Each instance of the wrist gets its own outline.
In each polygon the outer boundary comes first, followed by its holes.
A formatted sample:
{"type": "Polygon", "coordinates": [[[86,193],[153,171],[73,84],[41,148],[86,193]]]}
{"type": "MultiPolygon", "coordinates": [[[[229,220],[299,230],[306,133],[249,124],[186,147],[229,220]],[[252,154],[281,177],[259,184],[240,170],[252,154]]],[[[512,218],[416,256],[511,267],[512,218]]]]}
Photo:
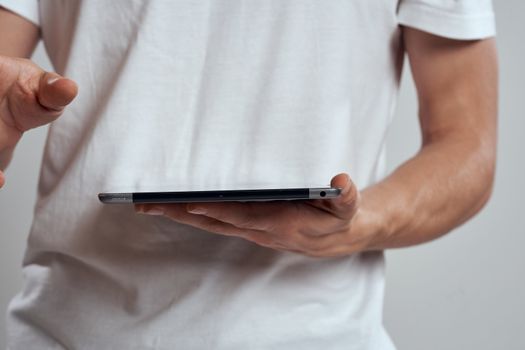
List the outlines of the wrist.
{"type": "Polygon", "coordinates": [[[386,242],[388,241],[388,230],[384,218],[380,213],[364,208],[360,208],[356,213],[351,225],[352,236],[358,236],[362,237],[362,242],[361,251],[369,251],[382,250],[387,248],[386,242]]]}
{"type": "Polygon", "coordinates": [[[361,198],[359,208],[352,222],[351,229],[357,235],[363,238],[363,244],[362,251],[368,251],[383,250],[391,247],[394,240],[395,229],[399,216],[397,210],[392,208],[392,203],[386,199],[393,197],[390,188],[380,183],[365,189],[361,193],[361,198]]]}

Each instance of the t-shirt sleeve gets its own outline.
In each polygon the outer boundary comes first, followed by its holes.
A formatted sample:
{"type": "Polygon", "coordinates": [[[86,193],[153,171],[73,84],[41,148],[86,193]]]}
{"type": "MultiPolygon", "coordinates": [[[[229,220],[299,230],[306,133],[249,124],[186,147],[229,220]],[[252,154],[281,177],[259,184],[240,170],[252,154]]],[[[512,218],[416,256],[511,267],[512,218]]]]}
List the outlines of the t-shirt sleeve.
{"type": "Polygon", "coordinates": [[[21,16],[38,25],[40,24],[39,11],[39,0],[0,0],[0,7],[3,7],[21,16]]]}
{"type": "Polygon", "coordinates": [[[422,30],[437,35],[453,39],[464,40],[482,39],[494,36],[496,32],[495,23],[495,18],[491,0],[400,0],[398,11],[398,23],[402,25],[422,30]]]}

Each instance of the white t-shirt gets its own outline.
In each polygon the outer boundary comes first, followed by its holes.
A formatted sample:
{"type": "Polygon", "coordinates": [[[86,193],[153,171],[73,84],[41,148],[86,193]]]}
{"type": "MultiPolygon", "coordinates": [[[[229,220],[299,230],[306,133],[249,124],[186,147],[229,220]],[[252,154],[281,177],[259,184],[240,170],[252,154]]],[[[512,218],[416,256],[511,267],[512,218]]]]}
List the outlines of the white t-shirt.
{"type": "Polygon", "coordinates": [[[98,203],[97,192],[127,188],[137,190],[165,187],[173,189],[203,189],[327,185],[334,174],[348,171],[361,189],[384,177],[385,136],[394,108],[402,63],[399,23],[456,39],[487,38],[495,33],[490,0],[439,0],[229,1],[202,0],[156,1],[136,0],[88,1],[0,0],[1,4],[40,25],[45,46],[56,71],[77,81],[81,93],[60,119],[51,125],[44,155],[35,214],[24,262],[25,287],[10,304],[8,322],[10,349],[360,349],[394,349],[381,323],[385,265],[381,251],[331,259],[320,259],[266,249],[244,240],[208,233],[164,218],[136,215],[131,206],[109,206],[98,203]]]}

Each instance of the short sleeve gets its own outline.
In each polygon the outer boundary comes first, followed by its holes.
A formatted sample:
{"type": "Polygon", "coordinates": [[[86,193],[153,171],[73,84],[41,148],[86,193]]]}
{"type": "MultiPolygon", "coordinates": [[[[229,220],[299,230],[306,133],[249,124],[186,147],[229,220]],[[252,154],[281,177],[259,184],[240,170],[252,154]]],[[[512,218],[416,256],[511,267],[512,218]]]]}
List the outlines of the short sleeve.
{"type": "Polygon", "coordinates": [[[418,29],[437,35],[453,39],[464,40],[482,39],[494,36],[496,34],[495,19],[491,0],[400,0],[397,17],[399,24],[418,29]]]}
{"type": "Polygon", "coordinates": [[[21,16],[38,25],[40,24],[39,13],[39,0],[0,0],[0,7],[3,7],[21,16]]]}

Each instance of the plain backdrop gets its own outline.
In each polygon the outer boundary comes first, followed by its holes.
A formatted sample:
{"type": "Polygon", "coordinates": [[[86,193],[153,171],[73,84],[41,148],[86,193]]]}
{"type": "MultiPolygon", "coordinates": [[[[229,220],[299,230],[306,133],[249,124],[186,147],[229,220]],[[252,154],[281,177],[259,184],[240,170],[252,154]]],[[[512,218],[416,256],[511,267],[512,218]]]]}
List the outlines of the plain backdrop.
{"type": "MultiPolygon", "coordinates": [[[[500,64],[500,111],[498,165],[495,189],[491,201],[481,214],[443,238],[421,246],[396,250],[387,252],[387,283],[385,301],[385,325],[399,349],[424,349],[429,350],[456,349],[497,350],[525,350],[525,255],[522,248],[525,244],[523,201],[525,197],[525,115],[525,97],[523,86],[525,79],[525,24],[525,0],[500,0],[495,2],[497,21],[500,64]]],[[[17,149],[15,157],[7,173],[8,186],[0,191],[0,310],[4,312],[10,299],[22,286],[21,263],[28,232],[31,223],[41,157],[47,129],[41,128],[26,134],[17,149]]],[[[406,64],[397,113],[389,135],[389,168],[393,169],[417,151],[420,144],[415,91],[406,64]]],[[[52,69],[40,45],[35,54],[34,60],[47,69],[52,69]]],[[[0,347],[5,348],[5,320],[0,317],[0,347]]]]}

